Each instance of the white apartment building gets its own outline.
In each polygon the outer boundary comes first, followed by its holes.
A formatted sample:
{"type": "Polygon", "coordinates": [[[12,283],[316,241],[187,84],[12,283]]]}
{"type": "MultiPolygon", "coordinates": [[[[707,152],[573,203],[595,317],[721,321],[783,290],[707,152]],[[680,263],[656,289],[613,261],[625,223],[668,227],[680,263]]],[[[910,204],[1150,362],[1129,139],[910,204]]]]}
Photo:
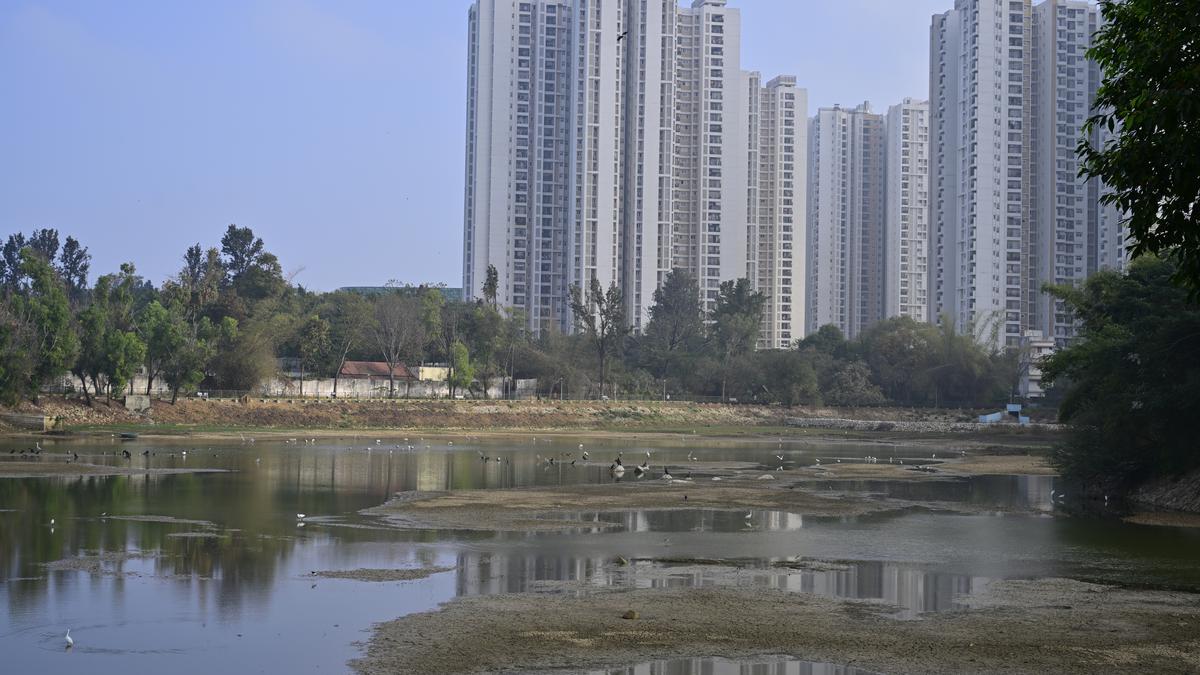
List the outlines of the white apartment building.
{"type": "Polygon", "coordinates": [[[748,215],[750,224],[747,247],[751,252],[747,275],[767,297],[758,348],[789,349],[805,335],[805,219],[807,211],[806,167],[807,163],[807,92],[790,76],[776,77],[761,88],[758,73],[750,73],[748,99],[751,110],[748,215]]]}
{"type": "Polygon", "coordinates": [[[960,330],[973,330],[980,340],[997,348],[1018,346],[1025,331],[1037,330],[1061,346],[1074,335],[1073,319],[1062,304],[1042,292],[1043,283],[1077,284],[1099,268],[1123,266],[1119,214],[1098,204],[1105,186],[1078,178],[1077,147],[1099,83],[1100,71],[1085,55],[1100,20],[1099,11],[1084,0],[1045,0],[1035,7],[1030,0],[955,0],[955,9],[933,17],[930,48],[931,167],[930,302],[931,319],[949,312],[960,330]]]}
{"type": "Polygon", "coordinates": [[[1024,327],[1030,326],[1028,294],[1034,274],[1027,261],[1032,252],[1026,224],[1032,213],[1029,184],[1032,159],[1030,149],[1030,53],[1031,25],[1029,0],[955,0],[954,10],[933,17],[930,47],[930,136],[931,148],[930,317],[950,316],[959,331],[972,331],[980,342],[997,348],[1018,345],[1024,327]]]}
{"type": "Polygon", "coordinates": [[[567,296],[571,285],[585,286],[591,278],[623,288],[627,318],[635,329],[644,329],[655,290],[669,270],[682,267],[697,278],[705,309],[713,307],[721,282],[749,275],[758,255],[749,225],[758,208],[750,203],[751,157],[760,139],[751,137],[750,103],[745,94],[749,77],[740,64],[740,12],[722,0],[698,0],[683,8],[673,0],[476,0],[469,12],[468,106],[464,224],[464,287],[469,298],[479,295],[489,263],[500,272],[499,303],[523,311],[532,331],[573,329],[567,296]]]}
{"type": "Polygon", "coordinates": [[[883,317],[885,128],[883,116],[871,112],[868,103],[854,109],[822,108],[809,120],[808,187],[806,257],[807,285],[806,330],[813,332],[823,325],[835,325],[849,338],[854,338],[883,317]]]}
{"type": "Polygon", "coordinates": [[[748,106],[744,95],[748,74],[740,70],[740,11],[726,6],[725,0],[695,0],[689,8],[678,8],[674,44],[675,61],[674,102],[675,135],[672,185],[673,217],[673,266],[689,271],[698,282],[705,311],[713,309],[721,282],[746,276],[748,267],[747,216],[749,137],[748,106]]]}
{"type": "MultiPolygon", "coordinates": [[[[479,296],[489,263],[499,272],[498,302],[526,313],[529,327],[539,331],[553,326],[565,330],[569,325],[568,286],[576,280],[571,244],[580,238],[569,226],[572,182],[571,105],[564,86],[574,69],[572,4],[567,0],[519,2],[512,0],[479,0],[469,9],[466,167],[464,221],[464,292],[468,298],[479,296]]],[[[607,263],[600,271],[603,283],[613,280],[611,252],[594,257],[607,263]]],[[[586,253],[595,254],[596,239],[592,239],[586,253]]]]}
{"type": "Polygon", "coordinates": [[[889,108],[886,123],[886,211],[884,269],[884,317],[906,316],[918,321],[928,321],[929,168],[929,102],[907,98],[889,108]]]}

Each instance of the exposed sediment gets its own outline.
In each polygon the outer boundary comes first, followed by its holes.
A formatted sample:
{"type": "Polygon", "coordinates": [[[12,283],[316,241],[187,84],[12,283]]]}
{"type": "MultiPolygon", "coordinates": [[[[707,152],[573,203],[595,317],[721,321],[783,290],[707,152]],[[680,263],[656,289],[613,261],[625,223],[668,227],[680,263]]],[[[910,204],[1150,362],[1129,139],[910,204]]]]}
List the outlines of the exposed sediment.
{"type": "Polygon", "coordinates": [[[717,588],[637,590],[564,595],[528,594],[461,598],[436,611],[413,615],[378,626],[363,658],[351,664],[360,675],[408,672],[436,674],[603,668],[669,658],[712,656],[739,658],[785,653],[808,660],[845,664],[886,673],[1090,673],[1117,670],[1163,673],[1195,673],[1200,667],[1200,596],[1182,593],[1132,591],[1062,579],[997,582],[967,610],[935,614],[913,621],[895,620],[878,604],[836,600],[772,589],[717,588]],[[631,610],[638,619],[622,619],[631,610]]]}

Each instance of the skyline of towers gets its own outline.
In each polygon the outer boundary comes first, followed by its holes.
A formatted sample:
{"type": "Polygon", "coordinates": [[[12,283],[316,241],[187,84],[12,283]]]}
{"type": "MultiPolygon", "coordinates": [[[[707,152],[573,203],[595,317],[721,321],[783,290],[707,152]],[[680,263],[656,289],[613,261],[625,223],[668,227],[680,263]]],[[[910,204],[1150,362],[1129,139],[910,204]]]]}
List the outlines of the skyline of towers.
{"type": "Polygon", "coordinates": [[[795,130],[794,115],[806,115],[806,98],[793,77],[773,80],[759,93],[759,74],[741,70],[740,11],[721,0],[698,0],[683,8],[673,0],[476,0],[468,14],[468,102],[464,228],[464,286],[471,297],[477,296],[488,265],[495,265],[501,279],[498,302],[524,311],[530,329],[570,331],[573,321],[566,298],[571,285],[586,285],[591,278],[623,288],[626,319],[636,331],[645,328],[654,291],[671,269],[685,269],[697,279],[702,307],[711,311],[722,281],[765,274],[771,314],[763,321],[764,339],[778,345],[801,336],[792,314],[803,298],[803,268],[794,271],[794,208],[803,209],[803,162],[791,156],[803,139],[795,130]],[[752,202],[751,176],[764,179],[766,204],[752,202]],[[759,111],[766,104],[767,122],[760,128],[759,111]]]}
{"type": "Polygon", "coordinates": [[[464,285],[470,298],[478,295],[489,263],[500,272],[499,303],[522,311],[531,330],[572,331],[568,289],[595,279],[622,287],[627,321],[634,330],[644,330],[655,290],[671,269],[684,269],[697,279],[702,308],[711,310],[721,282],[744,277],[768,297],[757,346],[785,349],[822,325],[834,324],[852,339],[883,318],[897,316],[937,322],[943,315],[987,345],[1016,346],[1026,330],[1041,330],[1061,343],[1072,335],[1073,318],[1041,291],[1042,283],[1077,283],[1100,268],[1124,266],[1119,213],[1098,203],[1104,186],[1079,179],[1075,147],[1100,77],[1084,54],[1101,17],[1086,0],[961,0],[931,21],[929,101],[908,97],[879,114],[868,108],[825,107],[808,117],[808,96],[793,74],[765,79],[741,63],[741,13],[723,0],[697,0],[683,7],[674,0],[476,0],[468,14],[468,80],[464,210],[464,285]]]}

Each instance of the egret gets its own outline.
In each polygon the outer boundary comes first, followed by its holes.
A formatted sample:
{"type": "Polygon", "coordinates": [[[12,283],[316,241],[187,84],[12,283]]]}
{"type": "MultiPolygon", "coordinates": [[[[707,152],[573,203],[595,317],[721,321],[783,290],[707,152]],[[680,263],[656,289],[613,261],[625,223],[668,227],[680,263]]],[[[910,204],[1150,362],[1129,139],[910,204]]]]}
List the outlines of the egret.
{"type": "Polygon", "coordinates": [[[296,513],[296,518],[299,520],[303,520],[307,517],[305,513],[296,513]]]}
{"type": "Polygon", "coordinates": [[[70,629],[68,629],[65,638],[66,646],[69,650],[74,645],[74,641],[70,634],[70,629]]]}

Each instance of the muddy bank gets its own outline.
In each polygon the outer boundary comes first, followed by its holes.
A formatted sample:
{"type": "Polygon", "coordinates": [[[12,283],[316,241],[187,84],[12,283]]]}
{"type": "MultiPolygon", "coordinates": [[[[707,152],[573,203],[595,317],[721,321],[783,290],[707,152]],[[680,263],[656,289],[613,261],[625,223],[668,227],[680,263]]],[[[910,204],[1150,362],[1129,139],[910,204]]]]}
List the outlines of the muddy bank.
{"type": "Polygon", "coordinates": [[[697,478],[691,481],[651,479],[646,481],[601,485],[580,485],[567,488],[533,488],[498,490],[475,490],[444,493],[403,493],[381,506],[363,510],[364,515],[382,516],[392,525],[409,528],[497,531],[535,531],[613,527],[617,525],[582,518],[580,514],[610,511],[677,509],[756,509],[786,511],[809,515],[844,516],[860,515],[895,509],[887,503],[839,496],[820,496],[786,486],[765,487],[754,479],[714,481],[706,478],[697,478]]]}
{"type": "Polygon", "coordinates": [[[61,461],[28,462],[20,461],[0,461],[0,478],[19,478],[65,476],[112,476],[135,475],[159,475],[226,472],[224,469],[186,468],[154,468],[120,467],[61,461]]]}
{"type": "Polygon", "coordinates": [[[74,571],[86,572],[93,575],[122,575],[126,573],[120,567],[127,561],[135,560],[156,559],[160,557],[160,553],[145,551],[122,551],[118,552],[99,552],[85,553],[79,556],[41,564],[47,572],[74,571]]]}
{"type": "Polygon", "coordinates": [[[719,655],[730,659],[785,653],[804,659],[842,664],[893,674],[987,672],[1020,673],[1090,673],[1117,670],[1163,673],[1194,673],[1200,665],[1200,595],[1132,591],[1060,579],[1021,582],[997,582],[970,610],[930,615],[915,621],[892,620],[878,604],[832,600],[778,590],[722,588],[621,591],[584,595],[507,595],[457,599],[435,612],[414,615],[378,626],[363,658],[351,664],[360,675],[406,672],[455,673],[603,668],[661,659],[719,655]],[[635,620],[622,619],[630,609],[638,614],[635,620]]]}
{"type": "Polygon", "coordinates": [[[366,569],[327,571],[318,571],[311,573],[317,577],[335,579],[344,579],[368,582],[387,582],[410,581],[424,579],[436,574],[453,571],[453,567],[430,567],[426,568],[388,569],[366,569]]]}
{"type": "Polygon", "coordinates": [[[1149,511],[1173,511],[1200,515],[1200,470],[1180,478],[1164,478],[1141,487],[1130,496],[1130,502],[1137,507],[1149,511]]]}
{"type": "Polygon", "coordinates": [[[1125,517],[1123,521],[1134,524],[1173,527],[1200,528],[1200,514],[1169,512],[1147,512],[1145,513],[1138,513],[1125,517]]]}

